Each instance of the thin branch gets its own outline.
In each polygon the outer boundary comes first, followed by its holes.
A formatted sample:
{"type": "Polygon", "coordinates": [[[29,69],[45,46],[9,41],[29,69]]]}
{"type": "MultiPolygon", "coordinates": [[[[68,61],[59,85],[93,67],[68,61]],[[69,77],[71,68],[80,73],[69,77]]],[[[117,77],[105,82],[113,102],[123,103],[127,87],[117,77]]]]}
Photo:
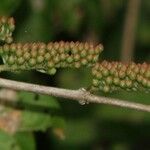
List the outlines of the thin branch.
{"type": "Polygon", "coordinates": [[[0,78],[0,87],[3,87],[15,90],[19,90],[31,92],[42,94],[50,95],[51,96],[59,97],[77,101],[82,104],[95,103],[110,105],[117,106],[125,108],[127,108],[144,111],[146,112],[150,112],[150,105],[146,105],[138,103],[125,101],[116,99],[99,96],[96,96],[90,93],[83,89],[75,90],[65,89],[52,87],[42,86],[40,85],[27,83],[15,81],[0,78]]]}

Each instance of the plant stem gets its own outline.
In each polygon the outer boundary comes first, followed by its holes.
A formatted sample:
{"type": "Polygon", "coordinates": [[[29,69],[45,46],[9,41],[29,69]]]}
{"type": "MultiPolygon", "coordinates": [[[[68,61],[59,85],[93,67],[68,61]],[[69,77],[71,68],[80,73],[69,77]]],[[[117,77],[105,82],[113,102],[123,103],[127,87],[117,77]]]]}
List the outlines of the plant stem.
{"type": "Polygon", "coordinates": [[[84,104],[93,103],[110,105],[117,106],[124,108],[128,108],[141,111],[150,112],[150,105],[146,105],[138,103],[126,101],[121,100],[117,99],[98,96],[92,94],[83,89],[74,90],[66,89],[51,87],[44,86],[40,85],[27,83],[15,81],[0,78],[0,86],[3,87],[15,90],[20,90],[25,91],[32,92],[40,94],[44,94],[57,97],[66,98],[66,99],[78,101],[80,103],[84,104]]]}

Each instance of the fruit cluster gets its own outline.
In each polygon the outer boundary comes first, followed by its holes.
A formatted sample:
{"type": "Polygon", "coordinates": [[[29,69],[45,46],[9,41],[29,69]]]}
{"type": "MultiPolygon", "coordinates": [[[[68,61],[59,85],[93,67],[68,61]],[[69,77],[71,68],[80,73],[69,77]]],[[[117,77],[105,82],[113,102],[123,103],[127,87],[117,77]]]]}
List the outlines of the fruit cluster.
{"type": "Polygon", "coordinates": [[[62,42],[64,41],[56,42],[51,42],[47,44],[43,43],[11,43],[13,39],[12,38],[12,33],[15,28],[14,19],[12,18],[0,17],[0,42],[2,41],[10,44],[0,45],[0,54],[2,57],[6,68],[11,71],[24,70],[29,70],[33,69],[45,72],[52,75],[56,73],[56,69],[59,68],[69,67],[70,68],[79,68],[82,66],[91,67],[93,78],[92,86],[92,90],[99,90],[104,92],[108,92],[117,91],[122,89],[127,90],[139,90],[150,91],[150,65],[145,63],[141,64],[130,63],[128,64],[123,64],[119,62],[110,62],[104,61],[100,63],[98,61],[99,55],[103,49],[102,44],[95,46],[93,44],[76,42],[62,42]]]}
{"type": "Polygon", "coordinates": [[[11,43],[13,41],[12,36],[12,32],[13,32],[15,28],[14,19],[13,18],[1,17],[0,18],[0,41],[3,41],[7,43],[11,43]]]}
{"type": "Polygon", "coordinates": [[[102,45],[99,45],[95,46],[91,44],[86,43],[72,42],[65,42],[61,41],[59,42],[51,42],[47,44],[43,43],[28,43],[24,44],[18,43],[6,44],[0,47],[0,55],[2,55],[4,60],[5,60],[5,64],[12,67],[13,68],[19,68],[21,67],[26,69],[30,69],[43,70],[48,73],[51,74],[55,74],[57,68],[70,67],[74,68],[78,68],[82,66],[91,66],[97,62],[99,57],[99,55],[103,49],[102,45]]]}
{"type": "Polygon", "coordinates": [[[140,90],[144,90],[144,91],[148,90],[149,92],[150,88],[150,65],[145,63],[141,64],[136,64],[132,62],[132,63],[127,64],[123,64],[119,62],[110,62],[104,61],[101,63],[96,63],[95,65],[92,69],[93,80],[92,85],[93,90],[97,90],[96,89],[100,90],[104,92],[108,92],[117,91],[123,89],[128,91],[132,90],[133,91],[140,90]]]}

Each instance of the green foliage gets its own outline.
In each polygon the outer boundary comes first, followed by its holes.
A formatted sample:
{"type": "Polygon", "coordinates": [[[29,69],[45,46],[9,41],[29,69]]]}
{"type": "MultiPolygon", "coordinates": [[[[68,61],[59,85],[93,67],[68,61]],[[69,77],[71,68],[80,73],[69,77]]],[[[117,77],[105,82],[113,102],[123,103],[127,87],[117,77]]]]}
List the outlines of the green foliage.
{"type": "Polygon", "coordinates": [[[33,135],[30,133],[23,133],[25,132],[14,134],[16,135],[10,135],[2,131],[0,131],[0,149],[3,150],[35,150],[35,141],[33,135]]]}
{"type": "Polygon", "coordinates": [[[26,132],[19,132],[21,133],[16,133],[14,136],[14,137],[16,140],[18,144],[21,148],[21,150],[36,150],[36,145],[34,137],[32,133],[26,132]]]}
{"type": "Polygon", "coordinates": [[[23,111],[22,113],[20,127],[20,131],[44,131],[51,126],[51,116],[43,113],[44,114],[36,112],[23,111]]]}
{"type": "Polygon", "coordinates": [[[0,149],[3,150],[21,150],[21,147],[17,145],[17,143],[14,138],[10,135],[9,135],[6,133],[2,131],[0,131],[0,149]]]}
{"type": "Polygon", "coordinates": [[[59,103],[57,102],[55,98],[49,96],[43,95],[35,95],[34,93],[20,92],[18,96],[18,102],[19,106],[25,106],[23,111],[21,113],[21,119],[20,124],[19,131],[44,131],[50,127],[53,126],[52,123],[53,117],[55,117],[55,116],[51,116],[51,113],[54,113],[60,109],[59,103]]]}
{"type": "Polygon", "coordinates": [[[66,128],[65,133],[66,131],[66,138],[70,138],[68,140],[68,144],[80,145],[85,144],[93,140],[94,140],[95,135],[96,133],[95,134],[94,124],[88,122],[88,120],[84,119],[85,120],[81,119],[77,119],[79,120],[71,120],[67,122],[66,128]],[[74,133],[74,134],[72,137],[71,134],[74,133]],[[78,132],[81,131],[83,132],[78,132]]]}
{"type": "Polygon", "coordinates": [[[23,103],[29,104],[26,106],[30,105],[29,106],[31,105],[44,107],[49,108],[56,109],[60,109],[60,106],[56,98],[50,96],[44,95],[37,95],[33,93],[25,92],[21,91],[23,92],[19,92],[18,97],[18,101],[20,104],[23,103]]]}
{"type": "Polygon", "coordinates": [[[1,0],[0,9],[0,13],[1,17],[3,15],[10,15],[15,11],[19,4],[20,4],[21,0],[1,0]]]}

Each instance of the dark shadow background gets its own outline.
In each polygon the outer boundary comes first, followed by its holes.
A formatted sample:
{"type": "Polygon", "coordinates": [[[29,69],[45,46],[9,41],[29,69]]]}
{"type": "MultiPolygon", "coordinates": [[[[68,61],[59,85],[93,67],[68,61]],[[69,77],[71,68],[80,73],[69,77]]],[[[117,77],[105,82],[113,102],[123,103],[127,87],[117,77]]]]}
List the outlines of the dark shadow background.
{"type": "MultiPolygon", "coordinates": [[[[16,23],[16,29],[14,33],[15,42],[30,42],[43,41],[43,42],[64,40],[65,41],[87,41],[95,43],[102,43],[104,46],[103,54],[101,54],[100,61],[106,59],[110,61],[115,60],[122,60],[123,43],[128,39],[125,38],[133,38],[130,36],[123,38],[129,5],[130,0],[51,0],[2,0],[0,3],[0,15],[7,15],[14,16],[16,23]]],[[[150,149],[150,117],[148,113],[140,112],[107,106],[93,104],[82,106],[74,102],[71,102],[67,100],[59,100],[62,110],[62,115],[67,123],[64,132],[65,140],[60,139],[54,135],[51,129],[50,129],[45,132],[34,132],[37,150],[49,149],[80,150],[80,149],[93,150],[146,150],[150,149]]],[[[60,69],[54,77],[34,71],[28,72],[23,72],[19,74],[11,73],[1,73],[2,77],[46,85],[75,89],[88,86],[91,82],[90,69],[82,69],[78,70],[70,69],[60,69]]],[[[131,44],[133,45],[131,58],[136,62],[150,62],[150,1],[146,0],[141,0],[138,7],[137,14],[137,20],[132,31],[134,35],[133,41],[131,44]]],[[[142,103],[149,103],[150,99],[150,94],[146,93],[124,92],[119,92],[106,95],[99,93],[101,95],[120,98],[125,100],[141,102],[142,103]]],[[[138,0],[133,0],[132,10],[136,10],[138,0]]],[[[129,22],[128,26],[132,26],[131,22],[129,22]]],[[[129,14],[128,17],[132,16],[134,14],[129,14]]]]}

